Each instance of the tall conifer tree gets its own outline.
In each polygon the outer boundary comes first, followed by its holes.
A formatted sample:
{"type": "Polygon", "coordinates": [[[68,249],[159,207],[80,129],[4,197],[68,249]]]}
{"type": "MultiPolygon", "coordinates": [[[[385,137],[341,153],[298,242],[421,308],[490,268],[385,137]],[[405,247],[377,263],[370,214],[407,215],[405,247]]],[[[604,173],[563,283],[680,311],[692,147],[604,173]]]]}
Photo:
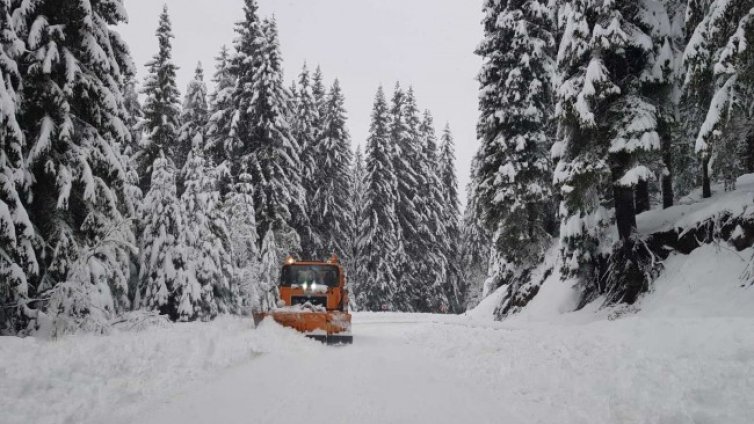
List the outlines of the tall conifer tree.
{"type": "MultiPolygon", "coordinates": [[[[301,180],[307,200],[311,201],[322,187],[323,181],[319,180],[316,174],[318,172],[317,168],[322,165],[318,150],[322,132],[321,123],[320,111],[313,94],[310,75],[305,63],[296,85],[294,109],[292,116],[292,136],[300,148],[301,180]]],[[[302,253],[305,258],[312,259],[317,259],[328,240],[322,238],[322,235],[310,226],[305,226],[302,235],[302,253]]],[[[308,210],[308,218],[310,222],[318,218],[310,206],[308,210]]]]}
{"type": "Polygon", "coordinates": [[[585,291],[585,302],[605,290],[612,292],[611,296],[630,300],[644,284],[644,274],[640,269],[637,247],[633,240],[636,232],[636,220],[634,191],[638,183],[653,178],[650,168],[660,147],[657,125],[658,109],[644,94],[641,74],[652,62],[653,46],[648,27],[642,20],[646,5],[628,1],[618,1],[602,4],[580,0],[571,2],[558,55],[558,64],[566,78],[559,90],[557,111],[562,137],[553,148],[554,155],[559,161],[553,177],[562,195],[561,245],[564,257],[564,277],[576,277],[585,291]],[[615,218],[621,242],[612,257],[605,289],[599,284],[600,274],[599,259],[604,227],[610,223],[610,202],[614,206],[615,218]]]}
{"type": "Polygon", "coordinates": [[[42,0],[18,4],[12,16],[13,26],[20,39],[26,40],[24,58],[19,63],[19,73],[23,82],[22,102],[18,117],[26,136],[26,161],[33,176],[28,216],[42,238],[37,256],[44,259],[33,295],[50,289],[48,311],[55,320],[55,331],[63,332],[80,327],[97,329],[106,324],[112,315],[130,307],[128,289],[130,252],[135,242],[128,215],[134,208],[129,189],[126,160],[121,153],[130,140],[122,89],[127,79],[134,74],[134,67],[127,48],[112,26],[126,20],[125,8],[120,0],[92,3],[82,0],[66,2],[42,0]]]}
{"type": "MultiPolygon", "coordinates": [[[[209,99],[210,107],[207,131],[207,140],[205,147],[208,158],[215,166],[229,168],[227,149],[232,145],[230,137],[232,119],[234,114],[233,103],[233,95],[236,88],[236,81],[231,64],[231,59],[227,47],[223,46],[219,54],[216,58],[215,73],[213,79],[215,89],[209,99]]],[[[221,191],[225,191],[225,187],[221,187],[221,191]]]]}
{"type": "Polygon", "coordinates": [[[510,284],[512,294],[542,258],[550,240],[546,225],[551,220],[546,216],[552,209],[547,207],[551,197],[551,170],[548,158],[552,135],[551,126],[553,98],[550,86],[555,40],[552,34],[554,11],[548,8],[545,0],[522,1],[511,0],[507,1],[488,1],[485,6],[485,36],[476,53],[486,59],[479,76],[481,90],[478,135],[482,143],[478,157],[476,196],[481,207],[480,217],[493,238],[500,269],[495,271],[503,279],[502,283],[510,284]]]}
{"type": "Polygon", "coordinates": [[[357,273],[359,277],[358,284],[354,289],[358,298],[356,302],[360,309],[376,311],[386,309],[391,310],[395,308],[394,304],[400,272],[395,261],[399,234],[395,208],[397,201],[397,181],[393,166],[393,149],[390,136],[390,115],[384,93],[381,86],[377,93],[372,114],[370,133],[367,143],[366,172],[366,189],[364,201],[363,219],[361,223],[357,246],[358,254],[357,273]]]}
{"type": "Polygon", "coordinates": [[[395,211],[398,224],[398,244],[396,252],[397,266],[402,275],[398,289],[399,293],[396,298],[395,305],[400,311],[413,311],[427,296],[423,291],[424,285],[417,280],[418,270],[426,266],[417,262],[421,243],[418,233],[421,220],[415,200],[421,185],[420,176],[417,171],[419,162],[418,133],[419,118],[413,91],[408,95],[396,84],[390,110],[391,124],[390,128],[391,134],[393,168],[397,184],[397,196],[395,206],[395,211]]]}
{"type": "Polygon", "coordinates": [[[458,185],[455,168],[455,148],[454,139],[448,123],[443,131],[441,139],[438,173],[443,198],[442,219],[444,226],[445,239],[437,241],[441,244],[442,252],[448,263],[447,277],[444,286],[444,291],[450,302],[453,311],[461,311],[463,304],[463,281],[460,274],[459,245],[461,241],[459,223],[460,212],[459,208],[458,185]]]}
{"type": "Polygon", "coordinates": [[[137,156],[137,160],[140,178],[140,187],[144,192],[148,191],[152,165],[162,151],[170,161],[176,162],[177,153],[177,142],[180,126],[180,94],[176,85],[176,73],[177,69],[172,60],[172,40],[174,36],[166,4],[160,16],[158,28],[156,34],[160,48],[151,61],[147,63],[148,75],[144,84],[142,91],[146,96],[143,109],[144,117],[143,127],[144,131],[144,137],[141,148],[137,156]]]}
{"type": "Polygon", "coordinates": [[[306,206],[301,174],[300,149],[292,135],[287,119],[290,115],[290,94],[282,84],[282,59],[280,55],[276,23],[272,21],[259,22],[255,0],[245,0],[245,19],[237,25],[236,55],[233,60],[233,68],[238,78],[235,91],[232,96],[234,115],[232,121],[229,145],[227,149],[231,159],[231,175],[236,179],[242,169],[247,169],[252,178],[254,190],[254,201],[257,213],[256,220],[259,234],[267,234],[270,229],[275,232],[274,239],[280,261],[287,255],[299,253],[301,240],[299,235],[308,225],[306,206]]]}
{"type": "MultiPolygon", "coordinates": [[[[185,166],[185,191],[181,197],[182,214],[185,221],[184,229],[181,234],[181,244],[188,247],[189,272],[202,289],[199,297],[184,297],[180,306],[182,320],[189,320],[196,318],[206,320],[214,317],[219,313],[237,312],[240,305],[239,292],[234,280],[234,268],[231,256],[231,241],[226,213],[221,208],[221,202],[215,170],[207,166],[203,154],[203,145],[197,142],[190,153],[185,166]],[[194,315],[185,312],[193,309],[194,315]]],[[[189,280],[188,284],[194,287],[194,282],[189,280]]]]}
{"type": "Polygon", "coordinates": [[[310,200],[311,230],[321,242],[314,253],[316,258],[324,259],[333,253],[346,260],[349,256],[348,244],[353,218],[350,202],[351,178],[350,172],[352,157],[350,138],[346,125],[346,114],[343,95],[337,78],[331,89],[326,103],[322,131],[313,156],[317,161],[313,180],[318,186],[310,200]]]}
{"type": "Polygon", "coordinates": [[[24,49],[24,43],[18,38],[10,16],[9,0],[0,0],[0,334],[13,334],[25,330],[29,322],[36,314],[29,306],[29,294],[34,292],[34,287],[30,286],[39,272],[39,266],[34,249],[36,235],[22,199],[27,193],[30,175],[23,159],[23,150],[25,146],[25,137],[16,118],[20,111],[18,91],[21,86],[21,77],[16,59],[20,57],[24,49]]]}
{"type": "Polygon", "coordinates": [[[204,75],[201,63],[199,63],[196,68],[194,77],[188,85],[180,119],[182,124],[179,133],[175,150],[175,166],[180,172],[178,180],[178,194],[181,195],[183,191],[183,183],[186,177],[184,167],[188,158],[189,154],[193,148],[198,147],[203,152],[205,148],[205,137],[208,120],[207,88],[204,79],[204,75]]]}

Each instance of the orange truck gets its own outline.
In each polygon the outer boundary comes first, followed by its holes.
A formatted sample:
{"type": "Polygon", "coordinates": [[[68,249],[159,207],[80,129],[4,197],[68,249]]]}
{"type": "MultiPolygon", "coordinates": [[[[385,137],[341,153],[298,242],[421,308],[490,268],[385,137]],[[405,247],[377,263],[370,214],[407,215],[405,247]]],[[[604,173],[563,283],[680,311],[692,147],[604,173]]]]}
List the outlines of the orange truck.
{"type": "Polygon", "coordinates": [[[351,316],[348,311],[349,301],[345,273],[336,256],[325,262],[298,262],[290,256],[282,267],[279,288],[279,298],[277,307],[267,312],[254,314],[254,319],[257,323],[269,316],[281,325],[297,330],[309,337],[328,344],[351,344],[353,340],[351,333],[351,316]]]}

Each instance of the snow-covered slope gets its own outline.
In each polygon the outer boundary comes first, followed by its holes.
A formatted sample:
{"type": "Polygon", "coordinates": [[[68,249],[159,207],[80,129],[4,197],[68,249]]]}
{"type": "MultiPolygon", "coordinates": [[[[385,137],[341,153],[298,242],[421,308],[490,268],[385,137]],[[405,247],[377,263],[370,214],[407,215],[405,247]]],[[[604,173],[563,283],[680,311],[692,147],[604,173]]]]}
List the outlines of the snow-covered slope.
{"type": "MultiPolygon", "coordinates": [[[[581,322],[603,319],[627,313],[649,314],[675,316],[694,316],[754,314],[754,287],[742,287],[754,279],[754,268],[750,269],[750,263],[754,264],[754,250],[748,249],[739,252],[726,241],[720,240],[714,243],[701,245],[686,255],[674,251],[663,262],[663,270],[649,293],[643,294],[637,304],[629,308],[618,307],[601,309],[604,299],[599,299],[576,313],[572,313],[578,305],[578,293],[567,283],[560,281],[557,262],[558,246],[549,250],[545,260],[533,273],[533,279],[538,281],[546,270],[553,271],[544,282],[536,296],[519,313],[509,316],[509,320],[519,322],[565,320],[581,322]]],[[[698,192],[694,192],[680,201],[678,205],[667,209],[654,209],[637,216],[639,232],[644,235],[673,232],[681,236],[707,222],[725,217],[747,220],[754,219],[754,173],[738,177],[736,191],[724,192],[721,186],[716,186],[713,197],[703,200],[698,192]]],[[[482,301],[478,307],[466,313],[466,317],[474,319],[493,319],[493,313],[504,298],[507,286],[503,286],[482,301]]]]}
{"type": "Polygon", "coordinates": [[[751,217],[754,213],[754,174],[748,174],[737,178],[736,190],[726,193],[721,185],[715,185],[713,197],[706,199],[701,199],[698,190],[681,200],[678,205],[665,209],[660,208],[645,212],[637,216],[637,223],[640,234],[649,234],[676,229],[689,229],[708,219],[720,216],[721,214],[728,213],[734,216],[751,217]]]}

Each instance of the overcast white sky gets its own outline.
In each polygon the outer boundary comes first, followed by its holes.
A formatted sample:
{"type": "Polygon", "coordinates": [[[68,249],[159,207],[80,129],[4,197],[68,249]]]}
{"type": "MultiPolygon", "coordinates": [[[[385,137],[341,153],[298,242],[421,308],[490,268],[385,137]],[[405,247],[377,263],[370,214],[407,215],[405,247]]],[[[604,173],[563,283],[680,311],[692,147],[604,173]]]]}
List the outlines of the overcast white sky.
{"type": "MultiPolygon", "coordinates": [[[[421,108],[429,108],[434,113],[438,135],[445,123],[450,122],[457,144],[457,168],[463,196],[468,179],[471,158],[477,150],[476,133],[478,83],[474,81],[482,61],[472,53],[481,38],[481,0],[259,0],[261,16],[275,15],[278,20],[287,82],[295,79],[305,60],[312,69],[319,63],[329,84],[335,77],[339,78],[345,93],[351,134],[354,144],[364,144],[368,132],[371,109],[377,87],[382,83],[390,96],[396,80],[404,86],[413,84],[421,108]]],[[[193,74],[197,61],[203,61],[208,84],[214,71],[214,58],[222,44],[231,45],[234,37],[233,24],[242,17],[243,0],[125,0],[131,22],[119,30],[130,46],[142,81],[145,70],[144,65],[157,50],[157,42],[154,34],[162,4],[168,4],[175,34],[173,57],[179,68],[178,83],[182,93],[193,74]]]]}

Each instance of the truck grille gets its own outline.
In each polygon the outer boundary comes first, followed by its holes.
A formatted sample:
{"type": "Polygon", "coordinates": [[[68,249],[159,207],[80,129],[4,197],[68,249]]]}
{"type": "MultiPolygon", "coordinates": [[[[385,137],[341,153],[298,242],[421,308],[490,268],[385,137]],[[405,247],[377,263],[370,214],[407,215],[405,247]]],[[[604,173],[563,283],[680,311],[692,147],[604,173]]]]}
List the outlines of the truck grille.
{"type": "Polygon", "coordinates": [[[292,296],[291,301],[292,305],[297,305],[302,304],[309,303],[314,306],[319,306],[326,307],[327,303],[327,298],[324,296],[292,296]]]}

